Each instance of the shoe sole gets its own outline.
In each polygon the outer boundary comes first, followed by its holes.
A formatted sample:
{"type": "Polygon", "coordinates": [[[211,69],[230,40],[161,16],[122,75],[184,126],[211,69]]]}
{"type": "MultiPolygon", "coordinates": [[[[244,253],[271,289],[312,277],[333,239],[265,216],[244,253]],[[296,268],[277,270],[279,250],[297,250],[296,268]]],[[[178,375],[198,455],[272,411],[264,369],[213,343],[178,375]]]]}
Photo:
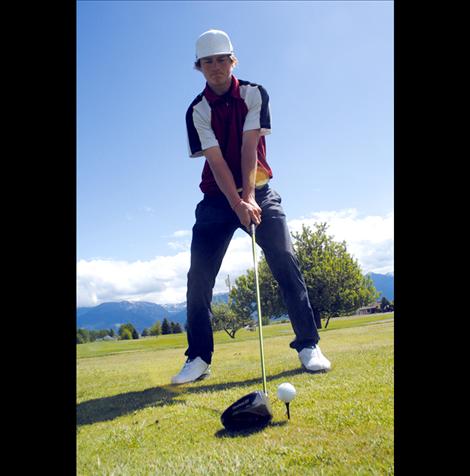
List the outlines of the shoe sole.
{"type": "Polygon", "coordinates": [[[325,373],[330,372],[331,369],[326,369],[314,370],[310,370],[305,367],[303,367],[304,370],[309,373],[314,374],[327,374],[325,373]]]}
{"type": "Polygon", "coordinates": [[[200,376],[194,380],[183,382],[171,382],[172,385],[182,385],[196,382],[202,380],[203,380],[210,376],[210,372],[205,372],[207,373],[204,373],[200,376]]]}
{"type": "Polygon", "coordinates": [[[302,365],[303,370],[307,371],[307,372],[315,374],[322,373],[326,373],[332,370],[331,369],[331,368],[326,369],[312,370],[309,369],[302,365]]]}
{"type": "Polygon", "coordinates": [[[195,380],[193,381],[198,381],[203,380],[209,377],[210,376],[210,372],[208,372],[203,374],[195,380]]]}

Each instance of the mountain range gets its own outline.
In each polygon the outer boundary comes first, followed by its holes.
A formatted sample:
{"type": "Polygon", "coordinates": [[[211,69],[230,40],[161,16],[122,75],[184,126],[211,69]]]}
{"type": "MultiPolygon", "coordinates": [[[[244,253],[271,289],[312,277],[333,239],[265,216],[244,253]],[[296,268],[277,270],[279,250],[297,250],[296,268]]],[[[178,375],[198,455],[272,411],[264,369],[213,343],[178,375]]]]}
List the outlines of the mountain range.
{"type": "Polygon", "coordinates": [[[383,297],[387,298],[390,301],[394,301],[394,273],[380,274],[372,273],[368,273],[372,280],[376,289],[381,293],[379,300],[383,297]]]}
{"type": "Polygon", "coordinates": [[[138,332],[142,332],[144,328],[152,326],[158,320],[163,321],[164,318],[175,321],[175,319],[170,319],[170,313],[162,306],[154,303],[138,301],[134,302],[124,301],[119,302],[106,302],[94,307],[81,308],[77,308],[77,328],[83,328],[91,330],[108,329],[113,328],[117,330],[121,324],[132,323],[138,332]]]}
{"type": "MultiPolygon", "coordinates": [[[[76,323],[77,328],[84,328],[90,330],[111,329],[112,328],[117,331],[121,324],[132,323],[140,334],[144,328],[148,328],[154,325],[157,320],[161,322],[166,318],[166,320],[180,323],[183,327],[186,321],[186,302],[161,305],[150,302],[137,301],[133,302],[125,301],[119,302],[106,302],[94,307],[78,307],[76,314],[76,323]]],[[[380,298],[385,297],[390,301],[394,301],[394,277],[393,273],[382,274],[372,273],[368,273],[372,280],[377,290],[381,293],[380,298]]],[[[228,302],[228,293],[215,294],[212,302],[228,302]]]]}

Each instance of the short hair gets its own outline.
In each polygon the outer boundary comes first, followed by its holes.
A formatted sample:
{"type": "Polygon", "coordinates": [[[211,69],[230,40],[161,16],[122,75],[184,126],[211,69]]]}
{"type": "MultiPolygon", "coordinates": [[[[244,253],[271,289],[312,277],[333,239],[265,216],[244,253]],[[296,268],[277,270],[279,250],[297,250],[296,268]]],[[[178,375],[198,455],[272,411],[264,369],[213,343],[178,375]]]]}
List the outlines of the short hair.
{"type": "MultiPolygon", "coordinates": [[[[238,60],[234,54],[230,54],[226,55],[228,56],[230,60],[233,67],[234,67],[238,64],[238,60]]],[[[198,70],[196,71],[201,71],[201,59],[198,59],[198,60],[194,62],[194,69],[198,70]]]]}

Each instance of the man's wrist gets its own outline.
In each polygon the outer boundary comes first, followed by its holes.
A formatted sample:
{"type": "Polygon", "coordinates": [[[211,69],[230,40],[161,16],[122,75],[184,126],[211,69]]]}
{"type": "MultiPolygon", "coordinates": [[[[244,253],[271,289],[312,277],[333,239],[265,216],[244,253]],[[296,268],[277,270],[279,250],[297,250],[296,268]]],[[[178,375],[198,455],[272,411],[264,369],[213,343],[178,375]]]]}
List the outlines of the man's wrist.
{"type": "Polygon", "coordinates": [[[255,198],[254,188],[250,191],[245,192],[245,188],[241,198],[246,201],[248,201],[255,198]]]}
{"type": "Polygon", "coordinates": [[[243,202],[243,199],[241,198],[239,198],[235,203],[231,205],[232,210],[235,211],[238,206],[243,202]]]}

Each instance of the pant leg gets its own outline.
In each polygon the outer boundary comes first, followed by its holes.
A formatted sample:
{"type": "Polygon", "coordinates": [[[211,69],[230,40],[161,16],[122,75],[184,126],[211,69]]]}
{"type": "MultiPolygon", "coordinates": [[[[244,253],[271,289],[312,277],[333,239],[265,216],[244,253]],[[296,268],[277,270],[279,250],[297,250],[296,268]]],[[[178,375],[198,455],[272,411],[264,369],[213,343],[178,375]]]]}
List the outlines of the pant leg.
{"type": "Polygon", "coordinates": [[[191,265],[188,273],[187,296],[187,333],[188,347],[185,353],[191,360],[198,356],[210,364],[214,348],[211,321],[211,309],[212,293],[216,278],[228,247],[237,225],[233,218],[234,214],[225,199],[216,200],[204,200],[198,204],[196,211],[196,222],[193,228],[191,248],[191,265]]]}
{"type": "Polygon", "coordinates": [[[299,350],[307,346],[315,344],[320,340],[314,314],[309,300],[308,293],[304,279],[301,273],[299,264],[293,248],[290,233],[287,226],[286,217],[281,205],[281,198],[278,193],[266,185],[263,189],[256,191],[256,199],[262,210],[262,220],[256,231],[256,241],[263,250],[268,264],[274,277],[280,286],[281,291],[296,338],[289,347],[299,350]]]}

